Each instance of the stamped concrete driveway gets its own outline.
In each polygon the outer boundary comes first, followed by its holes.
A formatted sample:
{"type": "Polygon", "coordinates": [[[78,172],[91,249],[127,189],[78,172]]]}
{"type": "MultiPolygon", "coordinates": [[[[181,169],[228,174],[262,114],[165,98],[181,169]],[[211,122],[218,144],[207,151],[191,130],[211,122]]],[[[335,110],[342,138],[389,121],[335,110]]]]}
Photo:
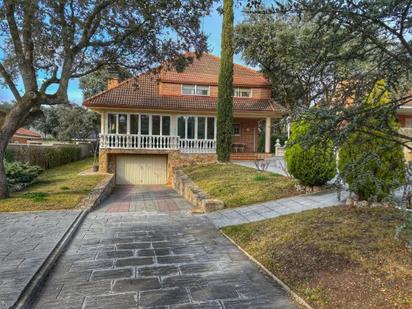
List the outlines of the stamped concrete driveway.
{"type": "Polygon", "coordinates": [[[37,298],[34,308],[243,308],[296,308],[297,306],[284,291],[261,273],[257,266],[253,263],[215,229],[205,216],[193,216],[189,213],[190,205],[173,191],[163,186],[141,186],[139,187],[118,187],[113,194],[100,209],[89,214],[67,250],[60,259],[37,298]]]}

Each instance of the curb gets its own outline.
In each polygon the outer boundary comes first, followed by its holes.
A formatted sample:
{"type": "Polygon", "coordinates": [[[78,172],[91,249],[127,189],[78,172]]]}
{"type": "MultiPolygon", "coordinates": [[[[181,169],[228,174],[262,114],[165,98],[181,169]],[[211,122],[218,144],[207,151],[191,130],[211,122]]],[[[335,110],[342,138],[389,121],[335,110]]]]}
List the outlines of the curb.
{"type": "Polygon", "coordinates": [[[253,262],[257,265],[270,277],[286,291],[293,299],[295,301],[300,305],[308,309],[313,309],[307,302],[296,293],[280,279],[277,277],[262,264],[241,247],[231,238],[227,235],[221,230],[219,228],[219,232],[225,237],[241,251],[253,262]]]}
{"type": "Polygon", "coordinates": [[[30,280],[21,293],[19,297],[15,303],[11,308],[29,308],[32,302],[34,297],[41,288],[41,286],[47,278],[48,274],[54,266],[57,260],[66,247],[73,237],[79,227],[89,212],[87,210],[80,212],[55,247],[46,258],[43,263],[30,280]]]}

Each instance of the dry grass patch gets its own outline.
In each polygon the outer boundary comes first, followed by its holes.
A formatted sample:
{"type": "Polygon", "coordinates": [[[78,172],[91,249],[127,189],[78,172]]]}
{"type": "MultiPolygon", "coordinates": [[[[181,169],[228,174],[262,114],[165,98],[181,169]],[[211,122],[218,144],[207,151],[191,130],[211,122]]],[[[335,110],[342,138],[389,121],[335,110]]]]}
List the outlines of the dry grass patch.
{"type": "Polygon", "coordinates": [[[93,162],[92,157],[84,160],[79,161],[44,171],[36,180],[36,182],[23,190],[19,192],[12,193],[9,199],[0,200],[0,212],[24,211],[47,210],[67,209],[74,208],[80,200],[105,177],[101,175],[78,176],[79,173],[91,167],[93,162]]]}
{"type": "Polygon", "coordinates": [[[396,229],[402,221],[402,215],[399,210],[382,208],[368,209],[357,209],[344,206],[338,206],[327,208],[307,211],[260,222],[224,228],[224,232],[237,242],[244,249],[251,254],[300,295],[316,308],[412,308],[412,252],[406,248],[406,235],[396,240],[395,235],[396,229]]]}
{"type": "Polygon", "coordinates": [[[298,194],[294,188],[295,181],[280,175],[268,172],[260,172],[252,168],[242,166],[234,164],[229,163],[225,164],[212,164],[192,166],[182,169],[192,180],[200,188],[211,196],[223,201],[226,207],[231,208],[266,201],[273,200],[298,194]]]}

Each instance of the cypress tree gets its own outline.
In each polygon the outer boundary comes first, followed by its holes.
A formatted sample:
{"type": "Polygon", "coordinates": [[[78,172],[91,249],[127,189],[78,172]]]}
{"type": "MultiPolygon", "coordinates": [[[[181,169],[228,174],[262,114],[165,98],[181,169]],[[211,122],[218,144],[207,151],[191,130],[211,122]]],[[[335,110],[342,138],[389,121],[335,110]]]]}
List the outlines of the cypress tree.
{"type": "Polygon", "coordinates": [[[223,0],[223,17],[221,43],[221,56],[218,89],[217,122],[217,154],[219,162],[228,162],[230,158],[232,138],[232,125],[233,117],[232,113],[233,97],[233,52],[233,22],[234,18],[233,13],[233,0],[223,0]]]}

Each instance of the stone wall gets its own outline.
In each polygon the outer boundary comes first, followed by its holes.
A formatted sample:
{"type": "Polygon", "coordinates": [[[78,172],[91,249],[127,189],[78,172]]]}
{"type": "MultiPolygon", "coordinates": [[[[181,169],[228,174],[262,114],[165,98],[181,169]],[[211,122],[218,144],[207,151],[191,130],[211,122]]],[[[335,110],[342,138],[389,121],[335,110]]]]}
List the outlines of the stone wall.
{"type": "Polygon", "coordinates": [[[195,206],[194,212],[211,212],[223,209],[225,204],[220,200],[211,198],[208,194],[204,193],[200,188],[196,186],[190,178],[181,170],[178,169],[173,172],[173,181],[172,185],[175,190],[181,195],[195,206]]]}
{"type": "Polygon", "coordinates": [[[90,210],[100,205],[101,202],[110,195],[115,185],[115,177],[113,174],[109,174],[98,184],[92,189],[87,196],[82,199],[77,205],[76,208],[81,209],[85,209],[90,210]]]}

